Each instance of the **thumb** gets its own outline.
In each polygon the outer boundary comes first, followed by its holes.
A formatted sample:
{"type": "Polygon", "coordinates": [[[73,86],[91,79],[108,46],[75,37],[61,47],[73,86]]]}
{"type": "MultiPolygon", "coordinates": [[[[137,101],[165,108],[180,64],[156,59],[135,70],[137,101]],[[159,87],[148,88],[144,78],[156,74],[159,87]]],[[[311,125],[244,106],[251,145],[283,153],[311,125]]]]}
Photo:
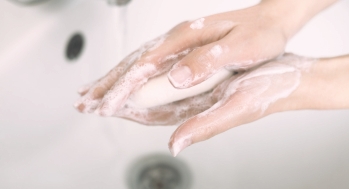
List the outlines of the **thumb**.
{"type": "Polygon", "coordinates": [[[178,127],[174,133],[173,133],[169,142],[169,148],[173,156],[177,156],[180,152],[189,146],[198,142],[206,140],[212,137],[229,129],[229,128],[239,125],[233,122],[237,121],[241,119],[235,119],[240,115],[231,113],[227,107],[229,103],[224,105],[219,102],[211,108],[191,118],[178,127]],[[219,106],[213,110],[212,110],[215,106],[219,106]]]}
{"type": "Polygon", "coordinates": [[[231,128],[256,120],[260,116],[260,112],[254,110],[250,104],[255,104],[255,96],[249,93],[259,93],[265,89],[257,87],[265,81],[265,79],[259,79],[249,85],[239,91],[235,87],[237,86],[236,81],[241,79],[242,76],[234,76],[220,84],[212,93],[212,97],[219,100],[210,108],[203,112],[189,119],[179,126],[172,135],[169,144],[169,148],[173,156],[175,156],[185,148],[195,143],[206,140],[230,129],[231,128]]]}

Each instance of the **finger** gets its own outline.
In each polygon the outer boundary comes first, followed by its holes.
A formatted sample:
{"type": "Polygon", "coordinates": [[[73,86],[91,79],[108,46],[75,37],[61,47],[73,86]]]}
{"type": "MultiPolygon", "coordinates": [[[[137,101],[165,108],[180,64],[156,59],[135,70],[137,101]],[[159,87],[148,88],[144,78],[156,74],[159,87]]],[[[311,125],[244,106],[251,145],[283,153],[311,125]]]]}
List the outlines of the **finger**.
{"type": "Polygon", "coordinates": [[[80,99],[78,99],[74,105],[75,108],[81,112],[86,113],[90,113],[94,111],[97,107],[101,101],[101,99],[104,95],[109,89],[117,80],[124,71],[133,63],[136,52],[133,52],[123,60],[105,76],[96,82],[89,84],[83,87],[79,90],[82,96],[80,99]]]}
{"type": "Polygon", "coordinates": [[[230,70],[246,70],[258,65],[279,55],[279,54],[270,49],[279,49],[277,42],[271,44],[265,44],[264,37],[259,35],[251,33],[251,31],[244,31],[239,28],[235,28],[222,39],[198,48],[189,54],[176,64],[172,68],[168,75],[168,77],[174,87],[179,88],[187,88],[198,84],[206,80],[221,69],[226,68],[230,70]]]}
{"type": "MultiPolygon", "coordinates": [[[[229,93],[225,93],[225,90],[230,86],[232,82],[242,75],[243,74],[237,74],[218,85],[211,93],[211,98],[212,102],[215,102],[210,108],[195,116],[183,123],[172,135],[169,144],[169,148],[173,156],[175,156],[181,151],[185,148],[193,143],[191,138],[192,134],[190,134],[194,131],[186,131],[187,130],[185,129],[190,127],[184,125],[192,125],[192,127],[196,124],[195,121],[191,121],[205,116],[202,115],[208,115],[208,113],[220,106],[225,102],[227,98],[226,96],[230,95],[229,93]]],[[[234,93],[234,90],[231,90],[231,93],[234,93]]],[[[222,115],[226,115],[226,112],[223,114],[222,115]]],[[[194,128],[191,128],[191,130],[194,130],[194,128]]]]}
{"type": "Polygon", "coordinates": [[[99,80],[91,82],[80,87],[77,92],[78,92],[79,95],[82,96],[86,94],[90,89],[92,87],[98,82],[101,80],[99,78],[99,80]]]}
{"type": "Polygon", "coordinates": [[[185,122],[175,131],[170,140],[169,145],[172,154],[175,156],[185,148],[194,143],[206,140],[214,136],[231,128],[253,120],[257,111],[253,108],[256,104],[256,98],[265,91],[267,86],[270,85],[270,79],[263,77],[257,77],[248,72],[246,73],[237,75],[224,82],[211,93],[220,100],[209,109],[191,118],[185,122]]]}
{"type": "Polygon", "coordinates": [[[178,28],[185,27],[181,30],[177,28],[171,31],[168,35],[158,38],[155,41],[149,42],[141,53],[140,57],[113,86],[112,88],[104,97],[101,104],[96,111],[96,113],[102,116],[111,116],[124,105],[130,94],[136,89],[137,89],[147,82],[148,79],[156,76],[168,71],[172,66],[174,62],[180,59],[188,53],[194,48],[205,43],[213,42],[210,40],[216,40],[221,35],[215,34],[217,35],[212,34],[208,39],[207,33],[213,29],[204,30],[200,32],[192,30],[188,24],[183,24],[185,25],[178,28]],[[179,30],[182,32],[177,32],[179,30]],[[199,37],[192,37],[197,36],[199,37]]]}
{"type": "Polygon", "coordinates": [[[176,102],[161,106],[146,109],[130,108],[131,107],[121,109],[117,114],[113,115],[119,117],[138,122],[139,123],[147,125],[174,125],[180,123],[197,114],[200,113],[209,108],[216,102],[212,99],[210,93],[205,93],[203,94],[176,102]]]}
{"type": "Polygon", "coordinates": [[[247,121],[252,121],[251,119],[256,116],[249,114],[245,113],[248,108],[244,103],[239,103],[239,101],[244,99],[243,95],[234,95],[232,98],[236,100],[223,101],[219,101],[209,109],[191,118],[182,124],[172,135],[169,143],[169,147],[171,152],[174,157],[185,148],[193,144],[201,141],[206,140],[229,129],[242,124],[247,121]]]}
{"type": "Polygon", "coordinates": [[[188,98],[165,105],[161,106],[154,107],[146,109],[132,108],[132,105],[126,104],[128,108],[124,108],[119,111],[114,116],[120,117],[141,123],[147,125],[172,125],[176,124],[181,123],[189,118],[202,112],[209,108],[214,104],[221,99],[224,94],[223,91],[228,87],[229,83],[236,79],[241,74],[237,74],[218,85],[213,91],[209,91],[205,93],[188,98]]]}
{"type": "Polygon", "coordinates": [[[262,66],[255,70],[250,71],[243,74],[227,85],[224,90],[224,94],[220,96],[221,100],[219,101],[209,109],[183,123],[174,133],[171,138],[169,145],[171,151],[174,156],[178,154],[182,150],[191,144],[206,140],[216,135],[236,126],[254,121],[273,112],[270,108],[270,104],[274,106],[279,99],[288,97],[298,86],[300,81],[300,71],[293,66],[278,62],[273,62],[262,66]]]}

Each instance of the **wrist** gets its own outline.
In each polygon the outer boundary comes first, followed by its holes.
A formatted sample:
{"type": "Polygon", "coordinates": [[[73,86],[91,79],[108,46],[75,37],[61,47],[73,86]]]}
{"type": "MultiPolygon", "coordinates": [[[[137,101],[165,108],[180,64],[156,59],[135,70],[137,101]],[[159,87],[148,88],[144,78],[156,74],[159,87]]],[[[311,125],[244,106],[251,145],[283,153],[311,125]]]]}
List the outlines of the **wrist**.
{"type": "Polygon", "coordinates": [[[258,6],[260,6],[268,17],[273,20],[274,25],[280,28],[284,34],[287,39],[289,39],[293,37],[310,19],[327,7],[331,5],[338,0],[324,0],[320,1],[316,0],[262,0],[258,6]]]}
{"type": "Polygon", "coordinates": [[[348,85],[349,77],[349,55],[344,56],[333,58],[320,59],[313,63],[310,69],[302,72],[301,81],[297,89],[293,92],[289,98],[282,100],[281,105],[279,111],[293,110],[308,109],[317,109],[321,110],[328,109],[340,109],[349,108],[349,83],[348,85]]]}

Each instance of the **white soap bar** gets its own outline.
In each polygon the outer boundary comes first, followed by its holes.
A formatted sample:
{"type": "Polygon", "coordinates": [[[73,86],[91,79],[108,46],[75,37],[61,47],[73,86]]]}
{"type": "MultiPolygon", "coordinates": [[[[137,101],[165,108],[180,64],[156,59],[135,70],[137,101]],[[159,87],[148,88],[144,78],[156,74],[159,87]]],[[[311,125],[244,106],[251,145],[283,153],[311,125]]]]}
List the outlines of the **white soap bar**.
{"type": "Polygon", "coordinates": [[[185,89],[180,89],[174,88],[170,82],[167,77],[167,73],[151,79],[141,88],[133,94],[130,98],[134,105],[141,108],[146,108],[153,107],[170,103],[176,101],[180,100],[200,94],[209,91],[228,78],[233,74],[230,71],[223,69],[205,81],[195,86],[185,89]]]}

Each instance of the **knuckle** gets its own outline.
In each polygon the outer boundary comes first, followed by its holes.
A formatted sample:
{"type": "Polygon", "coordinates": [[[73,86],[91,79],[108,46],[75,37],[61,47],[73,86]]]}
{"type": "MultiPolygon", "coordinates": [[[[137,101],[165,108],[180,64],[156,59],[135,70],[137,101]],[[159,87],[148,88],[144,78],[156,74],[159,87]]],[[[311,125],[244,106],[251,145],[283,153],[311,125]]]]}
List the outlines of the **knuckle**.
{"type": "Polygon", "coordinates": [[[215,63],[215,62],[218,57],[217,53],[212,51],[212,47],[211,49],[204,48],[206,49],[203,48],[198,51],[198,53],[197,60],[199,64],[203,64],[202,65],[207,67],[208,66],[213,66],[211,65],[215,63]]]}
{"type": "Polygon", "coordinates": [[[186,21],[182,22],[175,27],[178,28],[180,30],[182,30],[190,28],[190,26],[191,22],[189,21],[186,21]]]}

